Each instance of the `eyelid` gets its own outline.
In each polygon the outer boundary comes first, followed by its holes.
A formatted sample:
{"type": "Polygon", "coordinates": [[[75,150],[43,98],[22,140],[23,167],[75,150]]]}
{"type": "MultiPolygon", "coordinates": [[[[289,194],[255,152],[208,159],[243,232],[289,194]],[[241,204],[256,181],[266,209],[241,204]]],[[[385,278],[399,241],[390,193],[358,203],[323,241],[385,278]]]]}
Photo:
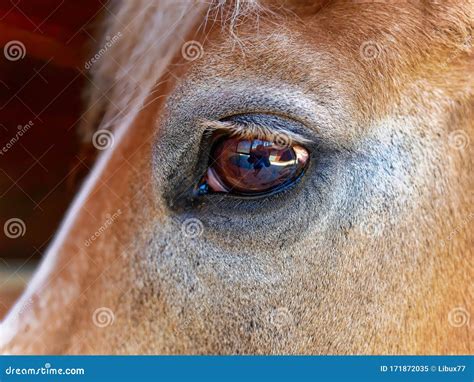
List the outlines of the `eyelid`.
{"type": "Polygon", "coordinates": [[[215,132],[221,132],[244,139],[259,139],[273,141],[283,146],[290,146],[294,144],[306,144],[313,143],[313,141],[295,132],[285,129],[280,126],[278,128],[266,126],[262,124],[248,123],[240,123],[236,121],[223,121],[201,120],[200,125],[208,130],[211,134],[215,132]]]}

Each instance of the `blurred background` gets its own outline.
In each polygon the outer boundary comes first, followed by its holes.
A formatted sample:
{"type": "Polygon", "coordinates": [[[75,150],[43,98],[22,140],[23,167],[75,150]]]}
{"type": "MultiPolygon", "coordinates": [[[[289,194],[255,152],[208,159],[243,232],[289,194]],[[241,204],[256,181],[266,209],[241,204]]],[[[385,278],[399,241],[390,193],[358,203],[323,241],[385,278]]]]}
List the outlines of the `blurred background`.
{"type": "Polygon", "coordinates": [[[96,42],[93,37],[93,31],[99,23],[99,15],[111,12],[105,0],[82,0],[78,1],[52,0],[0,0],[0,231],[0,319],[22,291],[41,259],[90,166],[85,158],[78,131],[84,109],[83,95],[85,87],[92,86],[85,65],[96,42]]]}

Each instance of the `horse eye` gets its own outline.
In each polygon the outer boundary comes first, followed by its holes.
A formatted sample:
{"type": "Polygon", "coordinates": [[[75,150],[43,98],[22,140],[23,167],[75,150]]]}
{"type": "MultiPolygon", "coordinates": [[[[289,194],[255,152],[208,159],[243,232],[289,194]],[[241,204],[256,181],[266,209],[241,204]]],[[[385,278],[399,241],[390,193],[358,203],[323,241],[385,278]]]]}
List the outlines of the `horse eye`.
{"type": "Polygon", "coordinates": [[[199,193],[204,194],[210,192],[230,193],[243,196],[252,196],[265,195],[280,191],[293,184],[301,177],[309,161],[309,154],[307,150],[298,144],[289,145],[285,147],[280,146],[274,142],[261,139],[244,139],[235,137],[225,136],[216,140],[212,146],[207,171],[199,186],[199,193]]]}

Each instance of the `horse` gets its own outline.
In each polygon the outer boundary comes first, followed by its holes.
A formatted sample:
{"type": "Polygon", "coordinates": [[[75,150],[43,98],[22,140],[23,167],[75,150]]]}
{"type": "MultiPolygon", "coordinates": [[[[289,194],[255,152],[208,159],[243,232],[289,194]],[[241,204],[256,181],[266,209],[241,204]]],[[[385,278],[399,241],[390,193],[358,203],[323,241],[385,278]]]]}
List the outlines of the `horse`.
{"type": "Polygon", "coordinates": [[[30,284],[0,326],[0,350],[8,354],[472,354],[471,304],[472,300],[472,202],[473,66],[472,54],[473,4],[468,1],[263,0],[205,1],[139,0],[114,2],[105,13],[96,53],[86,64],[92,76],[80,134],[99,154],[30,284]]]}

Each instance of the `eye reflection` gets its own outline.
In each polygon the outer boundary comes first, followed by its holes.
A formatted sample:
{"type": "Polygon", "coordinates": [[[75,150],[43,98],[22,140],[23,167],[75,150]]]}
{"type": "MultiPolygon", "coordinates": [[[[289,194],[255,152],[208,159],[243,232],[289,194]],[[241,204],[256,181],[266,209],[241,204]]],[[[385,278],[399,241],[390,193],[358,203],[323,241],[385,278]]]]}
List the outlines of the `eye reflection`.
{"type": "Polygon", "coordinates": [[[230,193],[238,195],[251,196],[264,195],[282,190],[297,181],[308,164],[309,154],[307,150],[301,146],[296,144],[282,147],[271,141],[260,139],[245,139],[227,136],[216,140],[212,148],[209,160],[209,167],[199,187],[199,193],[204,194],[210,192],[230,193]]]}

